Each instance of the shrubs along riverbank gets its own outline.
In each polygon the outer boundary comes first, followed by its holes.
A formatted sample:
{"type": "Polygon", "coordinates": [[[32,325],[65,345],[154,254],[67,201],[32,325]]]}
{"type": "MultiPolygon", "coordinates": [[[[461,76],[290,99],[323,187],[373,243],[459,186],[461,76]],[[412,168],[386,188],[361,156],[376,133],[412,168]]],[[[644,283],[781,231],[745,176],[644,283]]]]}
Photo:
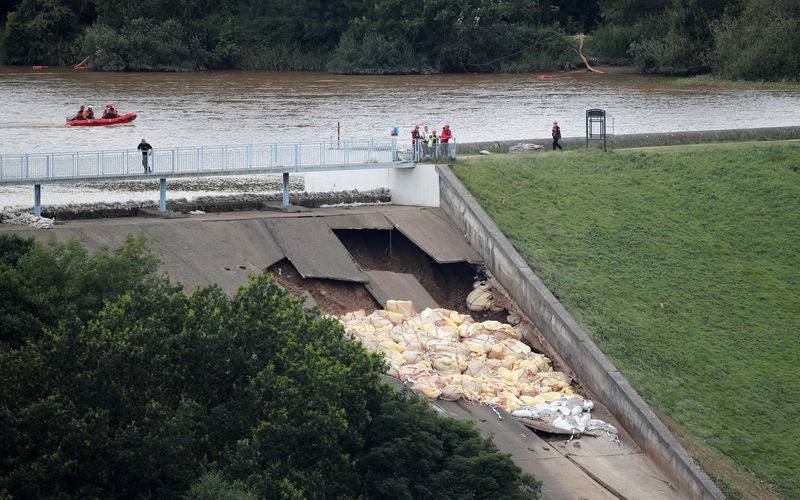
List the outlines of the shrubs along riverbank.
{"type": "Polygon", "coordinates": [[[800,395],[797,385],[784,382],[797,379],[796,325],[800,323],[800,279],[796,271],[800,234],[796,221],[800,210],[800,143],[696,146],[653,151],[542,153],[536,155],[479,157],[455,164],[455,171],[519,252],[622,373],[661,416],[730,498],[780,494],[790,499],[800,495],[800,424],[793,408],[800,395]]]}

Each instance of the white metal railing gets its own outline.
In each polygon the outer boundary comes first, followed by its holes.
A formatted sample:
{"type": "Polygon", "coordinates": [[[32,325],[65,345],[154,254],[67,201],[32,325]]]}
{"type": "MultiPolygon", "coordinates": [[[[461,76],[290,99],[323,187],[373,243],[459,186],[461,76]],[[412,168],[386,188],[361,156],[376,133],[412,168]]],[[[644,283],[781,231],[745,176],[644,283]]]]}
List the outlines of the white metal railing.
{"type": "MultiPolygon", "coordinates": [[[[334,169],[352,166],[389,166],[399,161],[418,161],[422,158],[418,154],[414,160],[400,157],[396,138],[386,139],[347,139],[305,143],[284,143],[158,148],[154,148],[148,162],[154,176],[174,174],[245,173],[249,171],[259,171],[292,172],[315,169],[334,169]]],[[[65,181],[118,176],[140,176],[145,173],[142,163],[142,154],[137,150],[117,150],[62,153],[41,153],[0,155],[0,183],[7,182],[60,180],[65,181]]]]}

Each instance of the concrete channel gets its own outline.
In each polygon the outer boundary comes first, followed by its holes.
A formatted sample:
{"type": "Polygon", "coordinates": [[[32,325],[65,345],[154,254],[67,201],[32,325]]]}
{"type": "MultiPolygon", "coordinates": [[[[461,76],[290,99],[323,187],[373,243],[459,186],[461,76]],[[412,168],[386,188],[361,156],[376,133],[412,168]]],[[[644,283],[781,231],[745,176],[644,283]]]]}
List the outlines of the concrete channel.
{"type": "MultiPolygon", "coordinates": [[[[581,394],[597,403],[595,415],[621,429],[619,444],[601,436],[572,439],[534,432],[502,410],[468,403],[437,401],[431,405],[444,416],[474,419],[477,429],[489,437],[523,469],[543,481],[543,496],[548,499],[643,498],[725,498],[722,493],[528,266],[447,165],[418,165],[412,172],[390,173],[391,203],[323,208],[318,206],[295,211],[272,211],[261,205],[249,205],[243,210],[168,217],[139,216],[69,220],[48,230],[0,224],[0,230],[45,240],[53,234],[62,241],[77,236],[91,250],[121,244],[129,234],[146,234],[161,253],[162,269],[188,290],[215,283],[230,294],[251,275],[267,267],[291,293],[306,295],[309,304],[317,304],[332,313],[344,313],[343,307],[381,307],[390,298],[412,300],[419,304],[465,310],[463,298],[471,286],[472,272],[487,271],[496,287],[525,319],[525,339],[536,349],[548,355],[559,369],[573,376],[581,394]],[[349,298],[336,301],[331,295],[349,298]]],[[[401,381],[388,380],[403,391],[401,381]]]]}

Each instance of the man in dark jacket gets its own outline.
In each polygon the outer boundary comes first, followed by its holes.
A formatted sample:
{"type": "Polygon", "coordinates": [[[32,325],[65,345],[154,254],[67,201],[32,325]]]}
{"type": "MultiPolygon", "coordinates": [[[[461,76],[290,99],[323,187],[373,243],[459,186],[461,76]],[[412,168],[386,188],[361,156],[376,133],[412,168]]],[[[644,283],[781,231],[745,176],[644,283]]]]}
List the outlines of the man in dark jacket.
{"type": "Polygon", "coordinates": [[[421,134],[419,128],[420,127],[417,123],[411,133],[412,137],[412,146],[413,150],[414,162],[419,161],[421,142],[421,134]]]}
{"type": "Polygon", "coordinates": [[[560,128],[557,121],[554,121],[553,124],[552,134],[553,142],[553,151],[555,151],[557,146],[559,150],[563,152],[563,147],[557,142],[560,140],[561,136],[560,128]]]}
{"type": "Polygon", "coordinates": [[[152,167],[148,167],[148,157],[152,155],[152,146],[145,141],[144,137],[141,142],[137,147],[142,153],[142,164],[144,168],[144,173],[152,172],[152,167]]]}

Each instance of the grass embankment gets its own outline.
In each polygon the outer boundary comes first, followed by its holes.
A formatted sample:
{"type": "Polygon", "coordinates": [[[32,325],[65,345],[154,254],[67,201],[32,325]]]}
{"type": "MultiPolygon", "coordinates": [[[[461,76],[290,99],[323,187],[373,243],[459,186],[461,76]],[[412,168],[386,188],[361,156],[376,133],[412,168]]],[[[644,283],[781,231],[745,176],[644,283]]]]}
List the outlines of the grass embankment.
{"type": "Polygon", "coordinates": [[[541,153],[536,155],[480,157],[459,162],[454,170],[528,263],[636,389],[673,428],[676,435],[730,498],[750,498],[780,495],[800,499],[800,346],[800,144],[759,144],[703,146],[646,151],[541,153]]]}

